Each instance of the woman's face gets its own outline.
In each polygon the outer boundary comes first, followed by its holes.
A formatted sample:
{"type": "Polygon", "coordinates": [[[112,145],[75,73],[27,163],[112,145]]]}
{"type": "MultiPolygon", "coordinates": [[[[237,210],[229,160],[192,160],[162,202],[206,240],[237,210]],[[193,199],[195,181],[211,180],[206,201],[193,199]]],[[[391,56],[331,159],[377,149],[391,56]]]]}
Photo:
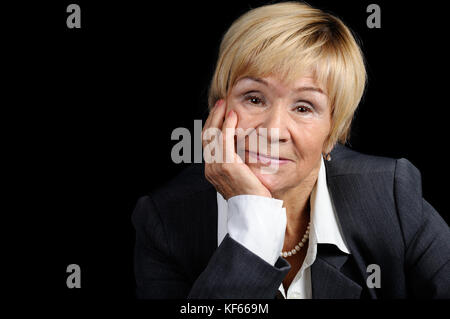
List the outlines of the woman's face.
{"type": "Polygon", "coordinates": [[[238,115],[237,127],[245,130],[255,128],[260,142],[267,142],[267,151],[258,147],[258,143],[249,143],[249,137],[245,137],[245,143],[237,143],[237,151],[240,155],[245,154],[245,161],[253,172],[272,194],[280,193],[297,186],[311,175],[319,167],[325,141],[329,133],[331,124],[330,106],[327,94],[322,87],[317,84],[312,77],[308,76],[303,77],[289,84],[282,82],[279,78],[271,76],[262,78],[241,77],[230,91],[227,100],[227,109],[233,109],[238,115]],[[269,150],[278,147],[279,161],[268,161],[261,155],[275,154],[269,150]],[[267,174],[261,168],[275,164],[275,173],[267,174]],[[278,128],[278,135],[274,134],[273,128],[278,128]],[[259,130],[263,128],[268,130],[259,130]]]}

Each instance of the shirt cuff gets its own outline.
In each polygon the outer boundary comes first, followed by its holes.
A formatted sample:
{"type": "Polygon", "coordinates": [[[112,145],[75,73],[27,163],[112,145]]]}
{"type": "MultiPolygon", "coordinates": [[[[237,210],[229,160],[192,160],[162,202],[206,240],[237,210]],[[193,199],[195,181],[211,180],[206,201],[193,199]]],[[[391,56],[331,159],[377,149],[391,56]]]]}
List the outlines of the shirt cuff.
{"type": "Polygon", "coordinates": [[[283,201],[277,199],[254,195],[237,195],[228,199],[228,218],[227,223],[229,236],[251,251],[273,266],[279,257],[283,246],[287,220],[285,208],[282,207],[283,201]]]}

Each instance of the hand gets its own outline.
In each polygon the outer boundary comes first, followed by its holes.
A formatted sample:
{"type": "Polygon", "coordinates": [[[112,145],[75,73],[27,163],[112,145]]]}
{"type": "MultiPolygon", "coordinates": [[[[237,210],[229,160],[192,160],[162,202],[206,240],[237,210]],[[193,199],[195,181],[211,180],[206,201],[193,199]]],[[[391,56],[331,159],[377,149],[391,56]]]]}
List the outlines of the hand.
{"type": "Polygon", "coordinates": [[[238,120],[236,112],[232,110],[225,116],[226,108],[225,101],[219,100],[209,115],[202,130],[202,142],[204,151],[209,142],[204,140],[205,131],[214,127],[223,133],[214,137],[221,139],[213,142],[222,148],[222,156],[218,156],[218,161],[214,162],[207,162],[205,154],[205,177],[226,200],[237,195],[257,195],[271,198],[272,196],[270,192],[261,182],[235,151],[235,138],[234,140],[235,131],[238,120]]]}

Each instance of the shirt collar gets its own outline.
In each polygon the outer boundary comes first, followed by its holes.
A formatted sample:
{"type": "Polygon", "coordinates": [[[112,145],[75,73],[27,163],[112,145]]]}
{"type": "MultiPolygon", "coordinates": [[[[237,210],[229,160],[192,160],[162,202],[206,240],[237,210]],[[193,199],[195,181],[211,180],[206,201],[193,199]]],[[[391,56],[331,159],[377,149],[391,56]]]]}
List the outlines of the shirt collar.
{"type": "Polygon", "coordinates": [[[339,248],[344,253],[351,254],[347,247],[343,238],[342,233],[337,216],[333,207],[327,184],[326,175],[326,170],[323,158],[321,158],[321,165],[320,167],[317,181],[312,191],[310,199],[311,213],[310,212],[311,220],[311,226],[310,237],[313,236],[312,240],[318,243],[322,243],[333,244],[339,248]]]}

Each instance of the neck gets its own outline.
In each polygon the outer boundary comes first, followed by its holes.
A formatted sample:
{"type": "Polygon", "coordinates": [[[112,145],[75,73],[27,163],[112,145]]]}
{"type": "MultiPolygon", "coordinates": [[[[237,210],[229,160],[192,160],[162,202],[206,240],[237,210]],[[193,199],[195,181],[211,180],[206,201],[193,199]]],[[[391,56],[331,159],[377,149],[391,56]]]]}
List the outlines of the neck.
{"type": "Polygon", "coordinates": [[[311,173],[297,186],[289,189],[281,193],[275,194],[275,198],[283,200],[284,206],[286,209],[287,219],[286,236],[294,236],[298,235],[300,230],[305,229],[310,219],[310,199],[311,193],[317,181],[320,167],[320,161],[319,165],[313,169],[311,173]]]}

